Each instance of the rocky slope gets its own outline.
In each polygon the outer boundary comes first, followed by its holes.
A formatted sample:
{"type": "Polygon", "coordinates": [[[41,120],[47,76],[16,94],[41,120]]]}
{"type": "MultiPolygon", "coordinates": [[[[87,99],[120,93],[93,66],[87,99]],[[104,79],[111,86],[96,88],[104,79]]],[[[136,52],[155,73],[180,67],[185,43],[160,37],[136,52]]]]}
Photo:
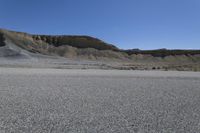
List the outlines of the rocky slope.
{"type": "Polygon", "coordinates": [[[109,64],[110,68],[125,69],[150,69],[173,70],[192,70],[196,71],[200,70],[200,50],[168,50],[164,49],[143,51],[138,49],[128,50],[122,50],[113,45],[104,42],[96,38],[91,37],[87,36],[70,36],[62,35],[58,36],[42,35],[32,35],[27,33],[17,32],[0,29],[0,57],[8,57],[16,59],[22,58],[25,59],[33,59],[36,57],[42,57],[46,56],[55,57],[64,57],[68,59],[77,60],[88,60],[93,61],[104,62],[104,64],[109,64]]]}

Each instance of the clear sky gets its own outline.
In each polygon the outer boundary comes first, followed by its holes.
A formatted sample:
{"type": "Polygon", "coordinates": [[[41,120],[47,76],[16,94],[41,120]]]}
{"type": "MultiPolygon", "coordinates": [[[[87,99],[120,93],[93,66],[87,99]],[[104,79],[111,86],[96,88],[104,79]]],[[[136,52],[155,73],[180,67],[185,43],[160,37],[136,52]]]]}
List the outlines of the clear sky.
{"type": "Polygon", "coordinates": [[[4,28],[18,31],[22,31],[37,34],[63,34],[84,35],[88,35],[102,39],[106,42],[114,44],[120,48],[126,49],[130,48],[151,49],[165,48],[174,49],[200,49],[200,0],[0,0],[0,28],[4,28]]]}

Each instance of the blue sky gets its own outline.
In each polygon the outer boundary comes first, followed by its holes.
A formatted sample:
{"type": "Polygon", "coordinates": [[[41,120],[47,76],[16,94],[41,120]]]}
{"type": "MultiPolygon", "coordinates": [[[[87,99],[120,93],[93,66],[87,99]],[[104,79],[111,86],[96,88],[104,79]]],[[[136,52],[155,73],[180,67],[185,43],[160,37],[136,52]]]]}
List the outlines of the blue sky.
{"type": "Polygon", "coordinates": [[[200,0],[0,0],[0,28],[4,28],[18,31],[22,31],[37,34],[63,34],[84,35],[88,35],[99,38],[109,43],[114,44],[120,48],[126,49],[130,48],[151,49],[167,48],[172,49],[200,49],[200,0]]]}

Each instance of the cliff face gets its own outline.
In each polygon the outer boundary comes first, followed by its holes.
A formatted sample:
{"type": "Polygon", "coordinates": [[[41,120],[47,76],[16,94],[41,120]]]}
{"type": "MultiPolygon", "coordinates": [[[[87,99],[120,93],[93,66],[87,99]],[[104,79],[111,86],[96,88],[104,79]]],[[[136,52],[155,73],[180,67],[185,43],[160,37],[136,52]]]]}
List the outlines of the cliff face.
{"type": "Polygon", "coordinates": [[[32,35],[33,39],[34,39],[38,41],[43,41],[47,43],[56,47],[57,47],[61,46],[66,45],[78,48],[93,48],[99,50],[113,50],[118,51],[118,48],[113,45],[109,44],[106,43],[96,38],[91,37],[87,36],[68,36],[64,35],[60,36],[55,36],[39,35],[32,35]]]}
{"type": "Polygon", "coordinates": [[[2,32],[1,34],[0,32],[0,47],[1,47],[6,45],[4,41],[5,41],[5,39],[2,32]]]}

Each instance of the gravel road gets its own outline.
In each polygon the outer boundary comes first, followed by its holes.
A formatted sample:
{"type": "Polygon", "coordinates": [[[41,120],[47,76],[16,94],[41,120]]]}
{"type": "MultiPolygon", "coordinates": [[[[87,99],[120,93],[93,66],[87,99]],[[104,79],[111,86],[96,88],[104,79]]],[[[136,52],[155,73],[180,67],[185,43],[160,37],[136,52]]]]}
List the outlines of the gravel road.
{"type": "Polygon", "coordinates": [[[98,70],[75,70],[53,69],[37,69],[15,68],[0,68],[0,133],[61,133],[63,132],[68,133],[200,133],[200,73],[188,72],[180,72],[140,71],[98,70]]]}

